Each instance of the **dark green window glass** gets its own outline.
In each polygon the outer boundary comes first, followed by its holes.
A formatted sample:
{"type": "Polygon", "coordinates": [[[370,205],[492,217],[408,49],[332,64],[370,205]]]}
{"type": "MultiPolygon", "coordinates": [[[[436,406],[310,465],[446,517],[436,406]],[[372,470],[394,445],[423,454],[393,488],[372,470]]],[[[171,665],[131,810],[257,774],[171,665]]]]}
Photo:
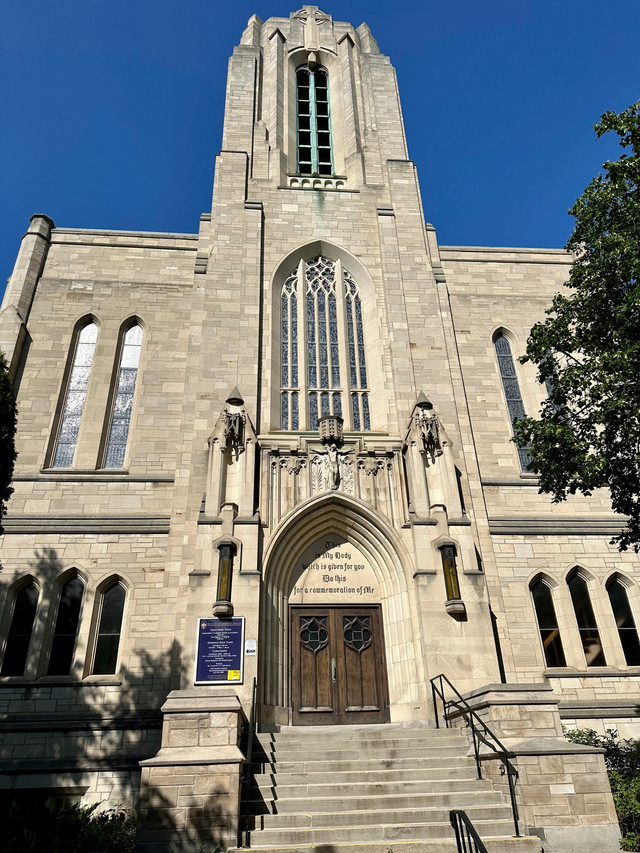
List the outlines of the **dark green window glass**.
{"type": "Polygon", "coordinates": [[[631,609],[626,588],[620,580],[616,579],[607,585],[607,589],[627,665],[632,666],[640,666],[640,644],[635,622],[631,609]]]}
{"type": "Polygon", "coordinates": [[[297,165],[299,174],[328,176],[333,174],[330,109],[329,101],[328,78],[326,70],[320,67],[313,69],[305,66],[298,69],[296,74],[297,140],[297,165]]]}
{"type": "Polygon", "coordinates": [[[565,667],[566,663],[550,588],[541,579],[531,587],[538,625],[544,653],[546,665],[554,667],[565,667]]]}
{"type": "Polygon", "coordinates": [[[117,582],[102,594],[101,612],[96,645],[93,670],[93,674],[114,674],[116,670],[125,599],[125,589],[117,582]]]}
{"type": "Polygon", "coordinates": [[[570,579],[568,583],[585,656],[587,666],[606,666],[606,661],[589,595],[586,581],[577,573],[570,579]]]}
{"type": "Polygon", "coordinates": [[[83,591],[83,582],[77,576],[64,584],[61,590],[59,606],[51,649],[47,675],[70,675],[75,645],[79,624],[79,620],[83,591]]]}
{"type": "Polygon", "coordinates": [[[25,669],[38,600],[38,590],[34,584],[30,584],[21,589],[16,596],[14,610],[8,634],[5,652],[0,675],[5,676],[22,676],[25,669]]]}

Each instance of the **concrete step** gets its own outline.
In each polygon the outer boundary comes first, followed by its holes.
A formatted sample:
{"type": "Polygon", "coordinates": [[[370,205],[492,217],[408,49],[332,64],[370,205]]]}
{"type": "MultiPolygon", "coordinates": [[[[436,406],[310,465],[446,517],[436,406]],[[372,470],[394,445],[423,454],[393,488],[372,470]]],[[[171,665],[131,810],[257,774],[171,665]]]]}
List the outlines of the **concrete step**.
{"type": "MultiPolygon", "coordinates": [[[[454,840],[437,839],[412,841],[395,841],[391,848],[388,842],[368,842],[364,841],[350,842],[334,841],[329,845],[323,843],[299,846],[281,845],[265,847],[254,843],[252,838],[251,853],[272,853],[276,850],[286,853],[458,853],[454,840]]],[[[518,838],[500,838],[483,838],[489,853],[541,853],[542,849],[540,840],[534,837],[518,838]]],[[[246,848],[230,848],[228,853],[246,853],[246,848]]]]}
{"type": "MultiPolygon", "coordinates": [[[[447,815],[447,820],[397,824],[374,823],[366,824],[355,823],[348,826],[333,825],[302,828],[266,828],[260,831],[258,836],[254,831],[252,837],[256,845],[280,849],[287,845],[294,846],[325,844],[331,850],[337,842],[390,842],[447,839],[452,838],[453,832],[447,815]]],[[[485,820],[475,815],[469,815],[480,837],[497,836],[507,837],[513,834],[513,822],[508,819],[491,819],[485,820]]]]}
{"type": "Polygon", "coordinates": [[[256,788],[277,784],[284,787],[301,784],[326,784],[335,782],[338,777],[341,783],[377,782],[382,781],[422,781],[441,788],[444,782],[457,785],[464,784],[465,780],[473,780],[478,783],[475,764],[452,768],[448,767],[405,766],[386,768],[380,764],[373,769],[361,769],[349,771],[320,771],[280,772],[276,773],[272,771],[255,773],[253,777],[256,788]]]}
{"type": "Polygon", "coordinates": [[[336,773],[379,770],[385,768],[390,770],[395,769],[434,771],[445,770],[474,770],[476,766],[473,758],[466,755],[435,757],[428,754],[424,756],[409,755],[402,758],[371,757],[364,755],[357,759],[353,758],[349,759],[335,758],[328,760],[315,760],[307,761],[305,756],[295,760],[280,761],[279,757],[270,762],[253,761],[255,772],[284,774],[291,773],[336,773]]]}
{"type": "MultiPolygon", "coordinates": [[[[338,820],[339,813],[349,811],[367,811],[376,812],[398,808],[406,808],[408,803],[419,799],[420,808],[431,808],[442,807],[449,810],[455,808],[460,800],[460,792],[442,791],[441,790],[420,794],[419,797],[412,790],[400,793],[368,795],[356,790],[351,798],[339,795],[314,798],[300,796],[284,798],[278,794],[277,799],[269,801],[265,798],[262,802],[269,802],[273,807],[272,813],[281,815],[291,813],[335,813],[338,820]]],[[[489,788],[479,791],[468,788],[462,792],[466,802],[474,806],[485,805],[490,806],[503,805],[503,801],[499,793],[493,791],[489,788]]],[[[252,800],[252,805],[258,805],[261,800],[252,800]]]]}
{"type": "MultiPolygon", "coordinates": [[[[462,739],[458,742],[443,742],[439,741],[434,744],[415,745],[409,742],[404,742],[400,745],[380,745],[370,746],[351,743],[341,746],[333,744],[322,747],[315,745],[290,747],[282,748],[279,744],[275,750],[265,750],[264,754],[270,758],[276,757],[277,761],[287,761],[303,759],[308,762],[335,759],[345,760],[358,758],[365,754],[369,758],[381,757],[386,759],[412,757],[420,754],[442,758],[459,756],[464,749],[463,755],[468,749],[468,743],[462,739]]],[[[258,762],[264,760],[263,755],[254,753],[254,761],[258,762]]]]}
{"type": "MultiPolygon", "coordinates": [[[[297,797],[309,800],[326,797],[342,797],[347,799],[391,795],[403,795],[409,798],[418,798],[432,795],[432,789],[429,784],[420,780],[414,781],[390,781],[347,783],[342,784],[341,779],[338,775],[335,782],[320,785],[312,784],[305,784],[282,786],[276,781],[276,794],[278,801],[297,797]]],[[[439,790],[445,793],[449,790],[448,785],[441,785],[439,790]]],[[[473,785],[467,785],[466,790],[473,789],[473,785]]],[[[272,789],[264,787],[265,792],[272,789]]]]}
{"type": "MultiPolygon", "coordinates": [[[[314,810],[291,812],[287,811],[256,816],[256,828],[268,829],[332,827],[337,828],[350,826],[356,824],[362,826],[396,825],[418,823],[424,824],[448,821],[449,810],[457,803],[449,801],[436,802],[426,801],[417,806],[411,807],[411,800],[406,798],[400,802],[389,803],[382,798],[368,804],[363,801],[348,803],[352,808],[341,810],[318,811],[314,810]]],[[[486,802],[471,801],[465,802],[465,810],[473,821],[473,814],[480,815],[486,820],[496,820],[509,819],[511,812],[510,808],[502,803],[499,797],[494,796],[486,802]]],[[[446,796],[442,795],[440,800],[446,800],[446,796]]]]}

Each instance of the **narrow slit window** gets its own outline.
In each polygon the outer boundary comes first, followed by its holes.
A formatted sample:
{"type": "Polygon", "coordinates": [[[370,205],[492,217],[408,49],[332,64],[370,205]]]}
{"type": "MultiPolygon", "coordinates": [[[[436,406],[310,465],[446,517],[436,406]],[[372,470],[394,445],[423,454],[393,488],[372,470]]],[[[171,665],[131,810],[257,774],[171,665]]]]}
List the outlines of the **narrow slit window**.
{"type": "Polygon", "coordinates": [[[90,323],[83,327],[77,336],[73,364],[66,389],[65,398],[52,464],[52,468],[68,468],[72,467],[82,417],[98,334],[97,324],[90,323]]]}
{"type": "Polygon", "coordinates": [[[36,585],[32,583],[20,589],[15,598],[15,604],[7,639],[0,675],[5,676],[23,676],[25,668],[36,614],[39,595],[36,585]]]}
{"type": "Polygon", "coordinates": [[[70,675],[79,624],[80,612],[84,586],[80,578],[76,577],[67,581],[61,588],[59,605],[51,647],[47,675],[70,675]]]}
{"type": "MultiPolygon", "coordinates": [[[[493,339],[510,420],[512,424],[517,420],[526,416],[518,381],[510,344],[508,338],[503,334],[499,334],[493,339]]],[[[527,472],[531,463],[531,457],[529,447],[518,448],[518,454],[522,470],[527,472]]]]}
{"type": "Polygon", "coordinates": [[[544,581],[540,580],[531,587],[531,589],[537,621],[545,659],[546,666],[553,667],[566,667],[566,662],[554,606],[551,589],[544,581]]]}
{"type": "Polygon", "coordinates": [[[640,666],[640,643],[636,626],[625,585],[619,579],[615,579],[606,586],[626,662],[628,666],[640,666]]]}
{"type": "Polygon", "coordinates": [[[139,324],[128,329],[124,337],[115,397],[113,406],[111,423],[105,458],[104,468],[123,468],[125,455],[130,426],[134,395],[138,372],[142,340],[142,328],[139,324]]]}
{"type": "Polygon", "coordinates": [[[324,68],[318,67],[313,70],[306,65],[297,70],[296,80],[297,130],[297,166],[299,174],[329,176],[333,174],[331,124],[329,98],[328,75],[324,68]]]}
{"type": "Polygon", "coordinates": [[[606,661],[595,617],[588,590],[587,583],[581,575],[576,574],[569,580],[568,584],[584,652],[587,666],[606,666],[606,661]]]}
{"type": "Polygon", "coordinates": [[[100,603],[100,617],[95,650],[93,669],[93,674],[112,674],[116,672],[118,653],[120,641],[125,600],[125,590],[120,583],[116,582],[102,593],[100,603]]]}

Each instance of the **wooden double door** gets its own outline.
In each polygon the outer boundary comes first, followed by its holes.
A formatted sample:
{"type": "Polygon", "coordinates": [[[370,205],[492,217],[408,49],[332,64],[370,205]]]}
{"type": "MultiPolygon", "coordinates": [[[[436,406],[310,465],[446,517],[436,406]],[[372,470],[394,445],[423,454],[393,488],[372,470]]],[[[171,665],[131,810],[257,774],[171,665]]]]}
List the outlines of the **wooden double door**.
{"type": "Polygon", "coordinates": [[[389,722],[389,705],[381,611],[380,605],[355,606],[299,606],[290,606],[290,632],[292,721],[294,725],[333,725],[389,722]]]}

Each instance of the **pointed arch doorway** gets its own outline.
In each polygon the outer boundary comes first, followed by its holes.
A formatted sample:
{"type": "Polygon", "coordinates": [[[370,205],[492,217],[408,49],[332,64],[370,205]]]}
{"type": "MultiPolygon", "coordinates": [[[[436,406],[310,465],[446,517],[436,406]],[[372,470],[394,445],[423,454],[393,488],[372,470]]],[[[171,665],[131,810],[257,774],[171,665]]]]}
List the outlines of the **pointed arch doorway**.
{"type": "Polygon", "coordinates": [[[297,725],[339,725],[389,722],[389,705],[381,609],[381,605],[290,605],[291,680],[292,724],[297,725]]]}

